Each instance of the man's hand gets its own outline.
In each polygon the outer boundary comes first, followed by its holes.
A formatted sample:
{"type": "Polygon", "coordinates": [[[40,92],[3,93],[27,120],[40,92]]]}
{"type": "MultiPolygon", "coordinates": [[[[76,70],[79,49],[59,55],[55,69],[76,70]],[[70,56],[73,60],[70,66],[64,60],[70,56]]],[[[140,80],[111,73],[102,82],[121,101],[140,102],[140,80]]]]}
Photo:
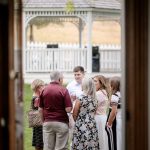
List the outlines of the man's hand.
{"type": "Polygon", "coordinates": [[[70,96],[72,101],[75,101],[77,97],[75,96],[77,95],[73,94],[70,96]]]}
{"type": "Polygon", "coordinates": [[[107,127],[111,128],[112,126],[112,124],[111,124],[108,122],[106,123],[107,127]]]}

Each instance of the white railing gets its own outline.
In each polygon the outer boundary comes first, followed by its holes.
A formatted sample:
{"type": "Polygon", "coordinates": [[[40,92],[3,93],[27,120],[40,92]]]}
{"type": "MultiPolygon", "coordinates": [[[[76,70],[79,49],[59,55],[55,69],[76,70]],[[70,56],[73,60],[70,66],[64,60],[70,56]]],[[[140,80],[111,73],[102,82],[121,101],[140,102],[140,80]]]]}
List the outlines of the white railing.
{"type": "MultiPolygon", "coordinates": [[[[58,48],[79,48],[79,44],[77,43],[56,43],[42,42],[27,42],[27,47],[31,49],[34,48],[47,48],[47,45],[50,44],[58,44],[58,48]]],[[[86,46],[84,45],[81,47],[83,48],[86,46]]]]}
{"type": "MultiPolygon", "coordinates": [[[[74,48],[76,47],[68,48],[47,48],[44,46],[38,46],[40,47],[35,46],[31,46],[32,44],[27,48],[26,48],[24,52],[25,72],[49,72],[55,70],[60,70],[66,72],[72,72],[73,68],[78,65],[80,65],[87,69],[87,49],[85,48],[74,48]]],[[[98,45],[99,47],[100,58],[99,61],[100,72],[120,72],[121,70],[121,50],[120,46],[108,45],[98,45]]]]}
{"type": "Polygon", "coordinates": [[[78,65],[82,65],[84,68],[88,68],[86,67],[87,65],[86,58],[87,50],[85,49],[66,49],[52,48],[49,48],[45,49],[27,49],[25,52],[25,72],[49,72],[54,70],[58,70],[65,71],[65,72],[72,71],[73,68],[78,65]]]}
{"type": "MultiPolygon", "coordinates": [[[[48,43],[49,44],[53,44],[51,45],[56,44],[58,45],[58,48],[65,48],[63,49],[68,48],[66,49],[70,48],[74,48],[72,49],[77,48],[79,48],[79,44],[77,43],[57,43],[43,42],[27,42],[27,48],[31,49],[40,48],[47,48],[48,43]]],[[[99,46],[99,49],[115,49],[113,50],[117,49],[120,49],[120,45],[108,44],[93,44],[93,46],[99,46]]],[[[86,44],[82,44],[82,47],[80,48],[84,48],[88,46],[86,44]]]]}
{"type": "Polygon", "coordinates": [[[115,50],[111,49],[101,49],[100,51],[99,49],[100,55],[100,71],[103,72],[120,72],[121,70],[121,53],[120,49],[113,49],[115,50]]]}

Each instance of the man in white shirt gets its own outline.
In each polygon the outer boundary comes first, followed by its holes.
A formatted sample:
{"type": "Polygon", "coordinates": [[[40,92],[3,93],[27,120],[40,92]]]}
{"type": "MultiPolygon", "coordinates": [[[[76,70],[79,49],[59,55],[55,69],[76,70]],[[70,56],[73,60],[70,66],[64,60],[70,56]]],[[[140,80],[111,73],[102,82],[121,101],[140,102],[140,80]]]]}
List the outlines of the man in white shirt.
{"type": "MultiPolygon", "coordinates": [[[[73,106],[74,109],[75,104],[75,100],[80,98],[82,94],[82,86],[81,88],[82,81],[83,77],[84,79],[85,72],[83,67],[81,66],[76,66],[73,70],[74,76],[74,80],[70,82],[67,86],[67,90],[68,89],[72,102],[73,106]]],[[[69,129],[70,127],[69,133],[70,131],[69,135],[70,143],[72,139],[72,134],[74,125],[74,121],[72,116],[73,110],[73,108],[70,114],[68,114],[69,116],[69,129]]],[[[70,145],[71,147],[71,144],[70,145]]]]}
{"type": "Polygon", "coordinates": [[[82,92],[82,86],[81,88],[82,79],[84,78],[85,72],[83,67],[81,66],[77,66],[73,69],[74,75],[74,79],[76,80],[74,80],[67,85],[67,88],[71,97],[71,98],[73,101],[81,96],[82,92]]]}

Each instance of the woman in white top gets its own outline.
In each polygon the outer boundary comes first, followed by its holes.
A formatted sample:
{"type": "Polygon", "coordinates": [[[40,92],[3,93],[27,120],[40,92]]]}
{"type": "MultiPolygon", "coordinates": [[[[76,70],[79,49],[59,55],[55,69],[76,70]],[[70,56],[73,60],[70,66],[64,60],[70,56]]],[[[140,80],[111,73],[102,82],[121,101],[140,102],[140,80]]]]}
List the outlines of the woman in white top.
{"type": "Polygon", "coordinates": [[[98,131],[99,142],[100,150],[108,150],[108,139],[107,134],[105,130],[106,120],[107,120],[107,116],[106,112],[108,107],[108,94],[106,90],[106,80],[104,76],[100,75],[93,77],[93,79],[95,84],[96,90],[96,94],[98,102],[98,106],[96,111],[95,118],[98,131]]]}
{"type": "Polygon", "coordinates": [[[120,85],[120,77],[112,77],[110,80],[111,96],[109,111],[108,116],[106,127],[106,129],[108,136],[108,140],[109,150],[121,150],[122,142],[122,125],[121,108],[121,102],[120,85]]]}

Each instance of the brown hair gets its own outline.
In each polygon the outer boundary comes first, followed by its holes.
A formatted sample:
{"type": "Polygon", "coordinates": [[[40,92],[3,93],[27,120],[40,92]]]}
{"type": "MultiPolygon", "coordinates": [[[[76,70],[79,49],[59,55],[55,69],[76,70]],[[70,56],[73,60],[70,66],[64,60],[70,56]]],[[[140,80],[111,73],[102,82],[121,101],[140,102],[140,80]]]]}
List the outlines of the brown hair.
{"type": "Polygon", "coordinates": [[[97,75],[93,77],[98,79],[98,80],[101,85],[102,89],[105,89],[105,91],[107,87],[106,82],[106,78],[102,75],[97,75]]]}
{"type": "Polygon", "coordinates": [[[76,66],[73,70],[73,72],[78,72],[79,71],[83,73],[85,72],[83,67],[81,66],[76,66]]]}
{"type": "Polygon", "coordinates": [[[108,79],[102,75],[96,75],[98,76],[94,76],[94,78],[97,78],[102,87],[100,90],[104,90],[102,89],[106,90],[108,99],[110,99],[110,94],[111,96],[109,85],[108,79]]]}
{"type": "Polygon", "coordinates": [[[38,89],[38,88],[45,85],[44,83],[45,82],[39,79],[35,79],[31,84],[31,88],[35,93],[38,89]]]}
{"type": "Polygon", "coordinates": [[[120,91],[120,77],[117,76],[115,77],[110,78],[110,85],[112,89],[112,94],[117,93],[115,92],[120,91]]]}

